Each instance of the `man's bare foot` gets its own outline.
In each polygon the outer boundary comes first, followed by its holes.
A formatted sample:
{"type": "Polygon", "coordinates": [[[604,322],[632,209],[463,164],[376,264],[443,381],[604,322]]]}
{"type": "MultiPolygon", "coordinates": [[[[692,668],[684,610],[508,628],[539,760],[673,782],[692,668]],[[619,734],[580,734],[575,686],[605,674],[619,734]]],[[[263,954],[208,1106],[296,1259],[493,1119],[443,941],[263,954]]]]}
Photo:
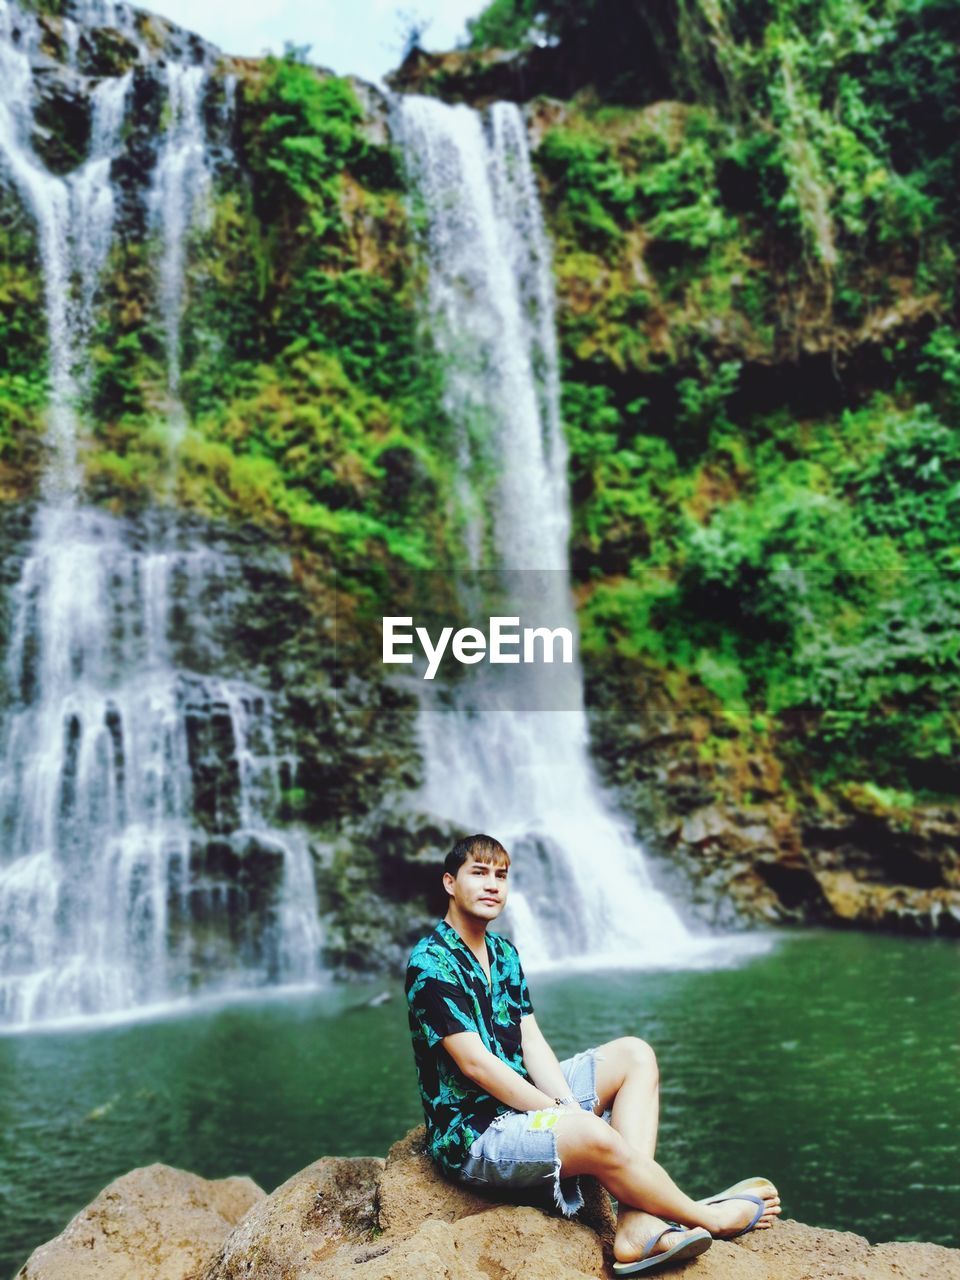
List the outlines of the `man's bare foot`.
{"type": "Polygon", "coordinates": [[[773,1225],[775,1220],[781,1213],[780,1198],[775,1188],[769,1183],[761,1183],[733,1196],[726,1197],[719,1203],[699,1202],[705,1205],[705,1224],[715,1237],[722,1238],[736,1235],[748,1227],[758,1210],[756,1199],[762,1200],[762,1212],[750,1230],[767,1229],[773,1225]],[[755,1199],[746,1199],[747,1194],[755,1199]]]}
{"type": "MultiPolygon", "coordinates": [[[[668,1223],[653,1215],[636,1210],[629,1210],[619,1213],[614,1244],[614,1256],[617,1262],[625,1263],[635,1261],[642,1257],[646,1246],[653,1237],[667,1228],[668,1223]]],[[[680,1231],[671,1231],[658,1240],[648,1256],[655,1256],[672,1248],[696,1229],[683,1227],[680,1231]]]]}
{"type": "Polygon", "coordinates": [[[717,1191],[708,1196],[700,1197],[699,1203],[707,1203],[713,1199],[731,1197],[743,1192],[759,1196],[771,1192],[779,1199],[776,1187],[770,1180],[763,1177],[751,1177],[740,1181],[723,1190],[717,1191]]]}

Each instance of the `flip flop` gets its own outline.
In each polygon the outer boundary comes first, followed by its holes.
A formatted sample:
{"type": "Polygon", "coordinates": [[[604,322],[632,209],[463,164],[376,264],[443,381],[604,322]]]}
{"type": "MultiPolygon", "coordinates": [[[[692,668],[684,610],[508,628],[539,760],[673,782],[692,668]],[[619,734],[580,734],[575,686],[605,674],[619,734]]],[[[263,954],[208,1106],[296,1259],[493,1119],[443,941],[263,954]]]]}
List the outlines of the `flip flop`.
{"type": "Polygon", "coordinates": [[[713,1239],[709,1232],[702,1228],[691,1229],[675,1225],[669,1225],[650,1239],[645,1246],[639,1259],[629,1262],[613,1264],[613,1273],[618,1276],[633,1276],[647,1271],[651,1271],[668,1262],[679,1262],[695,1257],[704,1252],[711,1246],[713,1239]],[[683,1232],[688,1236],[666,1251],[651,1255],[651,1251],[665,1234],[678,1231],[683,1232]]]}
{"type": "Polygon", "coordinates": [[[744,1192],[733,1195],[724,1195],[706,1201],[708,1205],[718,1204],[732,1199],[751,1201],[757,1206],[756,1212],[750,1222],[743,1228],[731,1234],[719,1236],[717,1238],[727,1240],[736,1238],[753,1230],[765,1211],[765,1202],[760,1197],[744,1192]]]}
{"type": "Polygon", "coordinates": [[[734,1185],[714,1194],[713,1199],[736,1198],[738,1192],[753,1190],[761,1186],[775,1187],[772,1181],[760,1176],[743,1179],[734,1185]]]}

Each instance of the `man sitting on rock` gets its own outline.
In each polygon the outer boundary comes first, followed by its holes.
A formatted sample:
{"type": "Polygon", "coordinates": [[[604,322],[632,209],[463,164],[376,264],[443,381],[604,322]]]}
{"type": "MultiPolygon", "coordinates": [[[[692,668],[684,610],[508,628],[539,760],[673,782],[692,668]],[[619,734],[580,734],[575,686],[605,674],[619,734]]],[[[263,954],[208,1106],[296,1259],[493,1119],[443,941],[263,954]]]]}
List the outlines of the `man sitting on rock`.
{"type": "Polygon", "coordinates": [[[459,841],[446,857],[443,883],[450,900],[445,918],[413,948],[407,967],[406,994],[429,1151],[443,1172],[466,1185],[494,1190],[551,1185],[557,1207],[568,1217],[583,1205],[577,1174],[593,1174],[618,1202],[614,1269],[618,1275],[632,1275],[695,1256],[710,1246],[713,1236],[727,1238],[771,1226],[781,1211],[777,1190],[764,1178],[751,1178],[701,1202],[687,1197],[654,1159],[659,1107],[657,1065],[652,1049],[642,1040],[626,1036],[558,1062],[536,1022],[517,950],[505,937],[486,930],[506,904],[510,856],[500,843],[487,835],[475,835],[459,841]]]}

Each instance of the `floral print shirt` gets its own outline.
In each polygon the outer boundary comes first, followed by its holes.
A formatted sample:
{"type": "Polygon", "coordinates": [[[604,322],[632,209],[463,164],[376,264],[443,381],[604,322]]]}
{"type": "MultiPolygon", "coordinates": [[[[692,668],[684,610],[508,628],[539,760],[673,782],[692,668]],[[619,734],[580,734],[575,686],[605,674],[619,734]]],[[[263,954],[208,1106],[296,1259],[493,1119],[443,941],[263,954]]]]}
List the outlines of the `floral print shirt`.
{"type": "Polygon", "coordinates": [[[534,1012],[516,947],[502,935],[487,932],[486,939],[490,970],[489,985],[481,965],[451,925],[442,920],[433,931],[417,943],[409,958],[406,976],[406,996],[419,1087],[426,1123],[428,1151],[446,1172],[455,1174],[462,1166],[474,1141],[496,1117],[512,1110],[463,1074],[440,1042],[449,1035],[468,1030],[479,1034],[485,1047],[524,1077],[529,1078],[522,1059],[520,1018],[534,1012]]]}

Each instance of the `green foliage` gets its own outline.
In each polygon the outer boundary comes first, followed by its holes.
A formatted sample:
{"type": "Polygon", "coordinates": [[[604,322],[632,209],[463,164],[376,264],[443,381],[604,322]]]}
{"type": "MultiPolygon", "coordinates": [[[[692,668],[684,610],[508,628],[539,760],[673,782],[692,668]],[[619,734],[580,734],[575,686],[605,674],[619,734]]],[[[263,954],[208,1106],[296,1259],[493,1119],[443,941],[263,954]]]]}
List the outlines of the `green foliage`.
{"type": "MultiPolygon", "coordinates": [[[[788,0],[779,6],[757,6],[750,0],[694,0],[682,5],[623,6],[618,0],[513,0],[498,0],[470,25],[473,46],[528,44],[535,31],[560,44],[565,70],[603,100],[641,104],[664,99],[694,101],[711,108],[732,131],[719,149],[722,192],[734,211],[760,215],[789,251],[803,253],[803,273],[821,280],[856,273],[865,253],[885,250],[901,271],[925,274],[929,287],[952,294],[954,259],[941,253],[946,231],[957,226],[955,191],[960,159],[960,11],[947,0],[892,0],[879,6],[868,0],[788,0]]],[[[722,204],[716,200],[715,144],[688,148],[657,176],[641,176],[641,185],[679,202],[637,212],[659,238],[701,248],[729,233],[722,204]]],[[[596,244],[613,238],[633,211],[633,198],[602,148],[553,142],[544,157],[559,166],[566,159],[572,169],[570,212],[596,244]]]]}
{"type": "Polygon", "coordinates": [[[122,239],[116,241],[111,251],[103,286],[103,298],[90,348],[92,379],[90,405],[97,432],[101,434],[123,416],[139,417],[164,398],[166,382],[165,356],[157,319],[151,307],[153,287],[152,267],[157,248],[156,243],[122,239]]]}
{"type": "MultiPolygon", "coordinates": [[[[826,779],[861,773],[888,787],[957,786],[942,747],[957,728],[960,684],[952,638],[960,545],[957,411],[960,407],[960,344],[952,317],[955,283],[958,64],[957,11],[938,0],[788,0],[772,9],[740,0],[693,0],[685,6],[614,6],[612,0],[547,0],[534,6],[499,4],[483,16],[522,44],[532,24],[560,43],[566,71],[590,87],[543,136],[537,154],[555,237],[564,394],[574,499],[573,564],[582,592],[584,650],[642,655],[682,686],[703,685],[744,734],[756,720],[783,754],[826,779]],[[834,378],[790,370],[788,358],[830,342],[853,352],[871,335],[895,394],[870,401],[837,359],[834,378]],[[934,319],[916,338],[909,327],[926,314],[934,319]]],[[[475,45],[492,28],[473,27],[475,45]]]]}
{"type": "Polygon", "coordinates": [[[881,439],[882,449],[859,465],[851,461],[838,470],[838,478],[852,500],[864,528],[871,533],[887,535],[907,552],[915,552],[948,568],[960,568],[960,432],[944,424],[922,405],[911,416],[888,418],[881,439]]]}
{"type": "Polygon", "coordinates": [[[838,753],[872,759],[874,776],[896,780],[905,778],[936,789],[938,780],[951,774],[960,722],[960,575],[914,570],[892,575],[880,585],[876,606],[847,637],[826,630],[810,633],[798,654],[804,705],[818,709],[818,739],[829,769],[838,753]]]}
{"type": "Polygon", "coordinates": [[[12,487],[12,493],[19,495],[38,464],[43,423],[42,412],[46,398],[47,359],[41,273],[37,262],[34,238],[25,230],[23,214],[14,201],[2,201],[2,218],[0,222],[0,349],[3,353],[0,381],[0,490],[5,493],[12,487]]]}
{"type": "Polygon", "coordinates": [[[662,562],[668,545],[662,534],[671,526],[671,516],[665,512],[665,500],[677,482],[678,469],[675,454],[666,441],[642,433],[644,402],[636,399],[621,413],[607,387],[568,383],[564,389],[564,417],[571,455],[571,479],[575,516],[575,564],[589,575],[591,565],[610,573],[627,572],[636,557],[643,554],[648,568],[662,562]]]}
{"type": "Polygon", "coordinates": [[[258,77],[244,86],[241,118],[250,184],[217,192],[210,226],[192,244],[182,388],[195,425],[181,449],[176,487],[181,501],[209,512],[281,527],[329,556],[401,562],[421,569],[443,555],[442,503],[436,503],[451,481],[431,443],[441,416],[436,365],[420,348],[415,313],[414,273],[404,196],[392,152],[367,140],[356,95],[348,82],[320,73],[290,49],[283,59],[266,58],[258,77]]]}
{"type": "Polygon", "coordinates": [[[493,0],[478,17],[468,19],[466,24],[469,37],[469,45],[473,48],[500,48],[511,49],[520,47],[526,43],[537,13],[540,7],[535,0],[493,0]]]}
{"type": "MultiPolygon", "coordinates": [[[[926,407],[908,411],[879,399],[862,409],[807,426],[780,415],[753,423],[749,433],[718,429],[692,477],[661,459],[657,490],[661,511],[648,505],[627,543],[638,554],[659,546],[625,578],[607,577],[591,592],[584,610],[585,649],[599,652],[611,645],[697,677],[739,722],[750,713],[777,727],[785,754],[814,763],[822,780],[850,777],[860,767],[880,783],[950,790],[956,783],[951,762],[960,720],[960,445],[957,434],[926,407]],[[721,470],[735,476],[740,496],[714,507],[705,521],[697,505],[705,473],[717,483],[721,470]]],[[[616,515],[605,495],[594,507],[604,523],[589,530],[606,556],[606,529],[617,531],[616,515]]],[[[620,572],[621,561],[608,560],[608,571],[620,572]]]]}
{"type": "Polygon", "coordinates": [[[160,383],[161,375],[157,347],[142,330],[134,329],[120,335],[109,345],[105,342],[98,343],[91,351],[94,374],[94,409],[101,420],[115,415],[142,414],[147,407],[146,387],[160,383]]]}
{"type": "Polygon", "coordinates": [[[948,412],[960,410],[960,333],[954,328],[940,326],[932,333],[922,348],[919,370],[924,379],[924,384],[933,399],[942,403],[948,412]]]}
{"type": "Polygon", "coordinates": [[[690,437],[704,437],[712,429],[716,430],[730,424],[726,412],[726,405],[737,389],[741,366],[740,361],[724,361],[711,368],[702,355],[698,362],[698,375],[681,378],[677,384],[678,409],[677,416],[678,432],[690,437]]]}
{"type": "Polygon", "coordinates": [[[337,189],[334,181],[349,163],[362,162],[366,145],[356,126],[363,116],[350,85],[342,79],[326,77],[290,53],[281,59],[270,57],[264,61],[262,82],[251,99],[254,127],[246,131],[247,160],[257,180],[258,213],[268,216],[293,196],[308,214],[312,232],[322,237],[337,221],[337,189]]]}
{"type": "Polygon", "coordinates": [[[0,349],[4,353],[3,374],[8,377],[20,377],[34,387],[42,384],[46,359],[43,287],[43,278],[32,228],[28,230],[24,213],[14,197],[4,197],[0,190],[0,349]]]}
{"type": "Polygon", "coordinates": [[[434,510],[435,485],[447,482],[426,449],[406,436],[393,408],[350,382],[335,357],[311,351],[304,341],[289,348],[274,364],[257,366],[238,379],[236,395],[193,423],[174,455],[167,418],[152,416],[128,418],[103,429],[104,446],[91,453],[87,461],[88,484],[94,496],[129,507],[170,493],[183,505],[213,517],[257,523],[324,553],[331,561],[392,559],[417,569],[430,568],[436,561],[442,530],[434,510]],[[417,485],[407,485],[400,505],[394,501],[405,454],[417,475],[417,485]]]}
{"type": "Polygon", "coordinates": [[[541,141],[536,161],[550,183],[552,199],[559,213],[561,230],[584,249],[608,250],[629,227],[641,222],[650,239],[692,251],[704,250],[735,232],[736,226],[724,210],[718,198],[714,150],[719,137],[708,116],[694,110],[687,116],[685,133],[680,139],[656,128],[640,129],[624,138],[614,126],[608,138],[603,114],[596,118],[572,116],[566,125],[549,130],[541,141]]]}
{"type": "Polygon", "coordinates": [[[604,248],[608,242],[622,236],[621,225],[631,219],[635,192],[634,187],[604,140],[567,128],[555,128],[546,133],[537,154],[538,164],[551,181],[557,202],[561,201],[569,232],[586,247],[604,248]]]}

